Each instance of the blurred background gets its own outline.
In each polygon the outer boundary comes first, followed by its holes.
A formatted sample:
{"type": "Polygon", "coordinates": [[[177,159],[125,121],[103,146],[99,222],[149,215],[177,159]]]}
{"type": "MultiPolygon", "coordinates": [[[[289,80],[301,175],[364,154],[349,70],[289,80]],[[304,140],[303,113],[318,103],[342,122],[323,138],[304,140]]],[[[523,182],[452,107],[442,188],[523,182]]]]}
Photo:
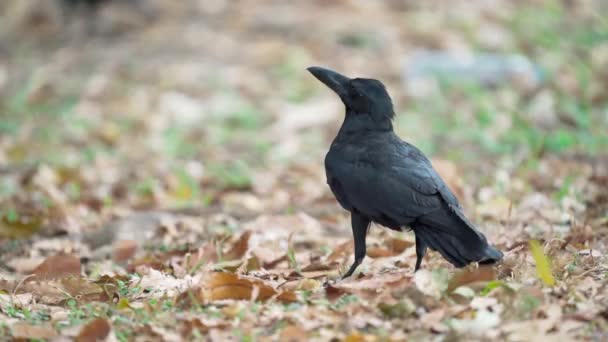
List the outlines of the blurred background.
{"type": "MultiPolygon", "coordinates": [[[[105,259],[88,251],[118,239],[141,241],[144,235],[165,249],[180,245],[224,241],[249,226],[264,241],[290,250],[289,263],[325,256],[336,247],[328,236],[350,241],[349,219],[336,203],[325,183],[323,158],[342,121],[344,109],[338,98],[305,70],[310,65],[326,66],[353,77],[377,78],[386,84],[396,106],[395,129],[401,137],[424,150],[488,237],[516,261],[505,266],[520,281],[534,277],[534,266],[521,250],[531,236],[546,242],[545,250],[553,259],[556,269],[582,272],[591,267],[602,273],[590,250],[606,250],[608,207],[608,2],[601,0],[475,0],[461,1],[365,0],[307,1],[250,0],[1,0],[0,11],[0,269],[7,274],[27,274],[46,256],[68,251],[101,262],[105,259]],[[204,220],[194,225],[183,223],[174,231],[158,223],[160,215],[186,215],[204,220]],[[320,229],[315,236],[280,235],[277,231],[310,231],[310,224],[320,229]],[[549,242],[564,238],[573,250],[549,242]],[[57,236],[68,236],[59,243],[41,243],[57,236]],[[81,236],[90,246],[75,240],[81,236]]],[[[390,235],[375,229],[371,245],[390,235]]]]}
{"type": "MultiPolygon", "coordinates": [[[[281,213],[304,210],[319,218],[341,214],[324,183],[323,157],[342,120],[343,108],[335,96],[305,71],[306,66],[323,65],[352,76],[375,77],[387,84],[398,113],[395,126],[399,134],[433,157],[438,168],[465,203],[481,202],[477,212],[500,210],[534,190],[560,201],[569,195],[584,204],[592,200],[571,187],[579,175],[605,180],[608,116],[608,25],[605,1],[468,1],[449,3],[442,1],[285,1],[7,0],[1,3],[0,38],[0,195],[4,237],[27,234],[39,228],[75,232],[97,228],[111,217],[140,209],[215,207],[232,214],[281,213]]],[[[592,214],[605,218],[605,204],[592,214]]]]}
{"type": "MultiPolygon", "coordinates": [[[[320,173],[323,155],[342,120],[342,105],[304,70],[310,64],[331,67],[348,75],[378,78],[388,85],[398,112],[396,127],[401,136],[432,155],[459,162],[478,184],[498,168],[511,172],[522,167],[534,167],[544,155],[600,156],[608,145],[608,92],[608,28],[603,1],[481,1],[446,3],[442,1],[308,1],[294,2],[270,1],[50,0],[6,0],[1,3],[0,38],[0,164],[4,173],[0,190],[3,207],[24,183],[10,180],[13,173],[42,163],[58,173],[60,191],[101,203],[118,202],[131,193],[119,190],[123,185],[137,188],[132,205],[143,206],[171,203],[163,198],[171,192],[195,201],[212,202],[223,189],[249,189],[256,171],[268,171],[303,164],[320,173]]],[[[298,199],[285,198],[284,205],[298,199]]]]}

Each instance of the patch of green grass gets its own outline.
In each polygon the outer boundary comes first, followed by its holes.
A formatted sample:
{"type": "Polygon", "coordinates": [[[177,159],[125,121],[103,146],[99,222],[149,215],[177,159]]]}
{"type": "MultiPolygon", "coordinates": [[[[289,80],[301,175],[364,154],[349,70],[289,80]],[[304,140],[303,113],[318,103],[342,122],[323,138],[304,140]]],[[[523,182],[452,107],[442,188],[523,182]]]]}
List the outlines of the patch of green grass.
{"type": "Polygon", "coordinates": [[[178,169],[173,173],[175,173],[179,183],[177,189],[175,189],[174,194],[178,201],[178,205],[189,205],[195,203],[199,201],[204,201],[201,191],[200,187],[196,180],[192,177],[183,169],[178,169]]]}
{"type": "Polygon", "coordinates": [[[288,249],[287,254],[289,261],[290,267],[294,269],[298,272],[300,272],[300,267],[295,256],[295,251],[293,247],[293,246],[290,245],[288,249]]]}
{"type": "Polygon", "coordinates": [[[251,106],[244,106],[233,112],[226,115],[225,124],[228,129],[237,130],[235,129],[253,130],[261,129],[265,116],[266,115],[251,106]]]}
{"type": "Polygon", "coordinates": [[[154,194],[154,190],[157,184],[157,180],[153,178],[150,177],[145,179],[138,182],[134,185],[132,190],[136,192],[139,196],[144,197],[150,196],[154,194]]]}
{"type": "Polygon", "coordinates": [[[372,32],[365,31],[357,32],[349,31],[338,35],[338,43],[345,46],[356,49],[376,49],[381,48],[377,39],[377,35],[372,32]]]}
{"type": "Polygon", "coordinates": [[[281,92],[281,96],[291,102],[301,102],[310,97],[313,93],[315,88],[308,75],[304,72],[306,67],[310,64],[311,59],[308,52],[304,49],[298,48],[289,50],[283,62],[279,64],[274,68],[273,73],[280,83],[278,88],[281,92]]]}
{"type": "Polygon", "coordinates": [[[336,300],[333,304],[330,305],[331,308],[335,310],[340,310],[349,305],[353,303],[359,302],[359,298],[355,295],[344,295],[336,300]]]}
{"type": "Polygon", "coordinates": [[[187,140],[188,132],[184,129],[174,125],[167,128],[163,133],[165,152],[170,156],[180,158],[190,158],[194,157],[197,151],[197,146],[187,140]]]}
{"type": "MultiPolygon", "coordinates": [[[[605,82],[591,68],[591,49],[604,42],[608,34],[608,24],[598,16],[586,22],[572,20],[567,8],[558,2],[547,1],[540,4],[519,7],[510,17],[504,19],[513,32],[516,53],[523,53],[543,71],[543,88],[550,91],[555,101],[555,115],[558,121],[550,128],[537,126],[531,119],[527,109],[534,96],[526,96],[507,84],[494,89],[490,89],[473,83],[443,78],[439,80],[439,93],[426,98],[416,99],[409,104],[412,113],[397,116],[396,128],[406,139],[411,141],[427,153],[439,153],[452,159],[477,158],[486,155],[502,155],[525,152],[533,160],[545,153],[563,153],[578,152],[596,154],[608,148],[608,122],[605,118],[608,105],[602,98],[599,103],[592,90],[605,82]],[[559,86],[559,76],[564,68],[573,71],[579,92],[568,93],[559,86]],[[503,121],[497,121],[500,115],[506,115],[511,126],[496,130],[503,121]],[[517,98],[505,102],[505,96],[517,98]]],[[[474,45],[475,35],[470,35],[474,45]]]]}
{"type": "Polygon", "coordinates": [[[219,184],[222,188],[235,189],[247,189],[251,186],[252,182],[251,174],[248,166],[244,161],[238,160],[221,164],[213,164],[209,166],[209,170],[213,177],[219,184]]]}

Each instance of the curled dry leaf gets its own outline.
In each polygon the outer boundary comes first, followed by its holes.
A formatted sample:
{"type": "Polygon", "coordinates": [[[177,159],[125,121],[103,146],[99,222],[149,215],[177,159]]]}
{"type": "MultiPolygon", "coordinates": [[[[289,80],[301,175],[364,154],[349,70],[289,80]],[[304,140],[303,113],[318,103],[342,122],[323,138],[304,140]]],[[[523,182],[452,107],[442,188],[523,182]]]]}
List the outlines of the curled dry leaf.
{"type": "Polygon", "coordinates": [[[216,272],[210,274],[204,281],[205,297],[213,301],[218,300],[230,299],[237,300],[258,300],[265,301],[274,297],[285,302],[293,302],[297,300],[296,294],[291,291],[283,291],[277,290],[264,282],[256,279],[243,277],[232,273],[220,272],[216,272]]]}
{"type": "Polygon", "coordinates": [[[367,255],[371,258],[380,258],[391,257],[397,255],[392,251],[386,248],[382,247],[371,247],[367,249],[367,255]]]}
{"type": "Polygon", "coordinates": [[[232,246],[230,250],[224,255],[224,260],[238,260],[242,258],[249,249],[249,240],[251,236],[251,231],[247,230],[242,233],[241,235],[232,246]]]}
{"type": "Polygon", "coordinates": [[[101,318],[97,318],[92,321],[83,327],[78,335],[74,341],[78,342],[101,341],[106,339],[109,334],[111,330],[111,327],[107,320],[101,318]]]}
{"type": "Polygon", "coordinates": [[[81,301],[105,301],[112,297],[109,297],[103,290],[99,285],[84,278],[80,277],[76,278],[70,277],[72,278],[65,278],[58,281],[59,286],[62,289],[72,297],[79,299],[81,301]]]}
{"type": "Polygon", "coordinates": [[[462,286],[480,282],[488,282],[494,280],[496,277],[494,269],[490,266],[485,265],[481,265],[480,267],[471,269],[471,268],[464,269],[453,276],[448,283],[447,292],[451,292],[457,288],[462,286]]]}
{"type": "Polygon", "coordinates": [[[413,242],[395,238],[390,238],[382,244],[382,246],[368,248],[367,252],[367,256],[374,258],[391,257],[396,256],[400,254],[406,250],[406,249],[415,245],[413,242]]]}
{"type": "Polygon", "coordinates": [[[387,245],[389,249],[398,255],[405,251],[408,248],[415,246],[415,243],[411,241],[404,240],[396,238],[392,238],[388,240],[387,245]]]}
{"type": "Polygon", "coordinates": [[[58,254],[47,258],[38,266],[36,268],[33,272],[36,280],[51,279],[58,279],[72,276],[79,277],[81,273],[81,267],[80,258],[73,255],[65,254],[58,254]]]}

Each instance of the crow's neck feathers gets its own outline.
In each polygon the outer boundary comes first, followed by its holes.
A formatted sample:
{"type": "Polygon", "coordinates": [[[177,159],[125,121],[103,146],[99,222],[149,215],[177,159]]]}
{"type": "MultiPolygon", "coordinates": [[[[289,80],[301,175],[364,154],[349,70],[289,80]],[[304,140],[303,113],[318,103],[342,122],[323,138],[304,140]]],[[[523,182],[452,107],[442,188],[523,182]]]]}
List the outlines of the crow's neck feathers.
{"type": "Polygon", "coordinates": [[[394,115],[387,115],[379,116],[368,113],[359,113],[347,108],[345,118],[338,134],[338,136],[343,135],[349,135],[357,133],[378,131],[377,132],[393,131],[392,120],[394,115]]]}

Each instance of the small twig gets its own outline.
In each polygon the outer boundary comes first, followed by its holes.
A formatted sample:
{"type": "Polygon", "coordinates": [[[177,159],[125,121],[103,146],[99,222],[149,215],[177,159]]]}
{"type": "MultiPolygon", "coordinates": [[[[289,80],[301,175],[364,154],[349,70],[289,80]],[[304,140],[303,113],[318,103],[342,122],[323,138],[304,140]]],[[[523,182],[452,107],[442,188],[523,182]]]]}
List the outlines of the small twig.
{"type": "Polygon", "coordinates": [[[31,274],[27,276],[26,276],[19,281],[11,293],[11,304],[14,304],[13,296],[15,295],[17,290],[24,282],[27,279],[35,276],[35,274],[31,274]]]}
{"type": "Polygon", "coordinates": [[[580,274],[573,276],[573,278],[577,278],[575,279],[581,278],[592,272],[593,272],[601,268],[602,266],[603,265],[598,265],[596,266],[591,268],[585,271],[580,274]]]}

